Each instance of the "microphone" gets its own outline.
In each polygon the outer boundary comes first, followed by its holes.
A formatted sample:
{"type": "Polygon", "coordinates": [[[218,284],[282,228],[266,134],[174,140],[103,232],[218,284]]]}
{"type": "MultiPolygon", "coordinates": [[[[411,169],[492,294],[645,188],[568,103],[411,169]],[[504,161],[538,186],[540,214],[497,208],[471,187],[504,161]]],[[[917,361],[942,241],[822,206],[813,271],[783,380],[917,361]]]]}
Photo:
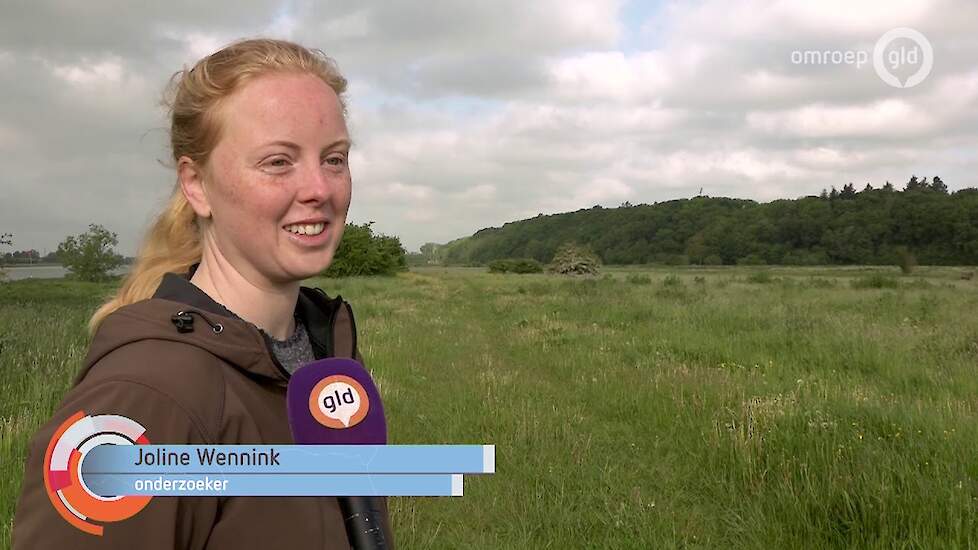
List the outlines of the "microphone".
{"type": "MultiPolygon", "coordinates": [[[[326,358],[307,364],[296,370],[291,377],[287,389],[287,403],[289,424],[295,444],[326,444],[347,445],[370,444],[387,444],[387,431],[383,407],[378,390],[366,369],[356,360],[344,358],[326,358]]],[[[369,496],[338,497],[350,545],[356,550],[377,550],[390,548],[381,524],[381,512],[369,496]]]]}

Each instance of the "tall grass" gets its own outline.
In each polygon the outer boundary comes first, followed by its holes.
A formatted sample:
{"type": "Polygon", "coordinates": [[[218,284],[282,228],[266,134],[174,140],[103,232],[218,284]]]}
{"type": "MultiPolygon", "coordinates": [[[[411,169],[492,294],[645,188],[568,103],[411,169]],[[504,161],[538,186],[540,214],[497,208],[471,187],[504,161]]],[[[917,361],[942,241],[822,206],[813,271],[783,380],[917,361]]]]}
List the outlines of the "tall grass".
{"type": "MultiPolygon", "coordinates": [[[[357,317],[361,350],[382,392],[392,443],[495,443],[496,475],[466,478],[463,498],[391,498],[391,507],[398,545],[404,548],[894,547],[967,547],[978,544],[977,378],[978,344],[978,285],[919,267],[914,274],[932,282],[888,288],[835,283],[873,274],[873,270],[769,269],[778,276],[752,281],[750,268],[629,272],[633,277],[576,280],[541,274],[510,278],[464,269],[422,269],[393,278],[320,280],[309,282],[351,300],[357,317]]],[[[7,540],[28,437],[56,405],[83,353],[83,323],[90,298],[64,304],[48,295],[93,296],[102,288],[45,281],[24,281],[0,286],[0,408],[1,540],[7,540]]]]}

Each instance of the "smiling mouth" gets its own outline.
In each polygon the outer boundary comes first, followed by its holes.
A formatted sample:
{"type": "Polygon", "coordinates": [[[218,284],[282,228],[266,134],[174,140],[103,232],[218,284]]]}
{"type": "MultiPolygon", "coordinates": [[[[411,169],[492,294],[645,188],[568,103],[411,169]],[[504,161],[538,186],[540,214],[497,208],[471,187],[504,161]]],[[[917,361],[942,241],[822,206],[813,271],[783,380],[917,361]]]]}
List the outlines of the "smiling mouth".
{"type": "Polygon", "coordinates": [[[321,222],[313,224],[294,224],[282,227],[287,231],[299,235],[306,235],[313,236],[321,234],[325,228],[326,224],[321,222]]]}

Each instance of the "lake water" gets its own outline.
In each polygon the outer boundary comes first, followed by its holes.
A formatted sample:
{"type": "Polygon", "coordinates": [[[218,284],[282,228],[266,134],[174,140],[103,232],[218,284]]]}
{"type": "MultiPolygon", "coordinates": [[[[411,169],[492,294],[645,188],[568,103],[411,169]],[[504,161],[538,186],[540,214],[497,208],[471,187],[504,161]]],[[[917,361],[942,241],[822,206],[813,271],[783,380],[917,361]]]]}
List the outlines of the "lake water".
{"type": "MultiPolygon", "coordinates": [[[[9,266],[2,268],[7,274],[6,280],[18,280],[32,278],[63,278],[67,272],[67,269],[60,265],[46,265],[44,266],[9,266]]],[[[127,272],[130,266],[126,265],[112,271],[111,274],[123,274],[127,272]]]]}

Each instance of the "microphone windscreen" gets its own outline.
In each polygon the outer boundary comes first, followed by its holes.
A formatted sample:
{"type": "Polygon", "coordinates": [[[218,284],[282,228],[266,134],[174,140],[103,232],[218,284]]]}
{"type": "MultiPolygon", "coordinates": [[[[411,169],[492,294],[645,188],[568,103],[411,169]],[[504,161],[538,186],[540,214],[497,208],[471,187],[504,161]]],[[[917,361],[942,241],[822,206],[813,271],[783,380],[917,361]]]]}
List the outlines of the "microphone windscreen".
{"type": "Polygon", "coordinates": [[[387,444],[386,422],[380,395],[368,371],[356,360],[345,358],[326,358],[302,366],[291,375],[287,390],[288,419],[295,444],[332,444],[341,445],[364,444],[387,444]]]}

